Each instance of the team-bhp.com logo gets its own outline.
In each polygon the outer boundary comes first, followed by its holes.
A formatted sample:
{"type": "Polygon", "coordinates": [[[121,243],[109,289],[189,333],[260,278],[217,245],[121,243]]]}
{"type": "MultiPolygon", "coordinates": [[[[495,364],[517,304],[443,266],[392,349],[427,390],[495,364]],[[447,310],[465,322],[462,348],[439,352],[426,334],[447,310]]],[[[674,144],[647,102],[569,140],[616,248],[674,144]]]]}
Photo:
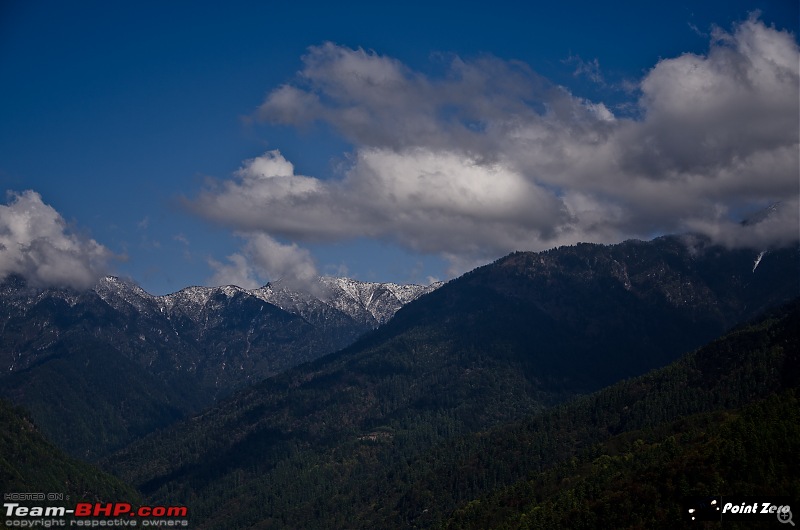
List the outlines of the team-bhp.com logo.
{"type": "Polygon", "coordinates": [[[783,524],[794,526],[791,509],[792,501],[787,497],[774,497],[708,496],[706,497],[688,497],[684,499],[683,519],[691,522],[708,521],[777,521],[783,524]]]}
{"type": "Polygon", "coordinates": [[[128,503],[78,503],[75,508],[74,513],[74,517],[118,517],[122,516],[141,517],[186,517],[188,513],[186,506],[142,506],[135,509],[128,503]]]}
{"type": "Polygon", "coordinates": [[[95,503],[81,502],[76,504],[74,508],[67,508],[63,506],[30,506],[22,505],[18,502],[4,502],[5,523],[7,527],[42,527],[87,526],[115,526],[188,527],[188,509],[184,506],[141,506],[134,508],[131,504],[119,502],[111,503],[95,503]]]}

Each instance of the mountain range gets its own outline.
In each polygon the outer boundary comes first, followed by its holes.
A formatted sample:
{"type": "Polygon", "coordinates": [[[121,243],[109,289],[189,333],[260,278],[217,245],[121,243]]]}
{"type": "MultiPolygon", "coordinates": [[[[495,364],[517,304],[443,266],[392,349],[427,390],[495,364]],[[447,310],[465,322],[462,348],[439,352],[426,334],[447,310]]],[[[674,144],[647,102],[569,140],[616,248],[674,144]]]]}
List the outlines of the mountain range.
{"type": "Polygon", "coordinates": [[[257,289],[191,287],[167,296],[152,296],[131,284],[109,276],[91,290],[36,289],[13,277],[0,284],[1,394],[28,411],[0,409],[5,435],[0,478],[12,485],[47,483],[29,473],[60,477],[57,469],[70,468],[92,498],[113,501],[189,505],[192,525],[199,528],[435,528],[674,527],[682,494],[749,494],[770,483],[770,493],[796,495],[797,452],[798,316],[800,249],[726,249],[697,236],[669,236],[614,245],[579,244],[542,252],[516,252],[443,285],[419,287],[324,279],[306,293],[277,282],[257,289]],[[135,492],[99,471],[79,466],[40,438],[39,431],[70,453],[93,461],[135,488],[135,492]],[[13,465],[39,458],[38,466],[13,465]]]}
{"type": "Polygon", "coordinates": [[[205,406],[234,390],[346,346],[361,335],[387,321],[402,305],[440,286],[428,286],[369,283],[337,278],[320,278],[311,292],[295,291],[277,282],[252,291],[236,287],[190,287],[166,296],[152,296],[133,284],[114,277],[103,277],[93,289],[82,291],[55,288],[37,289],[12,276],[0,284],[0,381],[3,395],[28,409],[44,432],[67,451],[85,458],[95,458],[205,406]]]}
{"type": "MultiPolygon", "coordinates": [[[[389,322],[340,351],[290,369],[234,394],[200,415],[143,438],[102,461],[102,465],[134,485],[153,502],[192,502],[195,523],[201,528],[311,528],[438,527],[462,503],[527,478],[508,469],[538,469],[534,462],[551,465],[588,444],[606,440],[590,434],[597,428],[614,435],[618,412],[617,390],[601,395],[570,429],[590,436],[566,442],[573,445],[565,454],[537,448],[564,439],[554,430],[536,445],[518,445],[516,439],[487,438],[489,434],[530,417],[549,425],[560,420],[572,400],[670,363],[739,324],[800,295],[798,248],[763,251],[724,249],[698,237],[665,236],[649,242],[631,241],[612,246],[584,244],[535,253],[518,252],[475,270],[402,307],[389,322]],[[493,446],[520,456],[516,464],[502,468],[482,463],[481,451],[491,455],[493,446]]],[[[680,416],[709,410],[679,405],[683,391],[699,392],[718,372],[707,362],[709,372],[686,383],[688,374],[673,368],[663,387],[670,389],[662,412],[654,407],[630,426],[655,426],[680,416]]],[[[744,405],[746,399],[725,401],[735,383],[714,400],[718,407],[744,405]]],[[[634,379],[632,393],[663,392],[634,379]]],[[[736,355],[748,355],[748,341],[736,346],[736,355]]],[[[796,312],[780,318],[789,330],[796,312]]],[[[779,375],[782,367],[769,365],[766,372],[779,375]]]]}

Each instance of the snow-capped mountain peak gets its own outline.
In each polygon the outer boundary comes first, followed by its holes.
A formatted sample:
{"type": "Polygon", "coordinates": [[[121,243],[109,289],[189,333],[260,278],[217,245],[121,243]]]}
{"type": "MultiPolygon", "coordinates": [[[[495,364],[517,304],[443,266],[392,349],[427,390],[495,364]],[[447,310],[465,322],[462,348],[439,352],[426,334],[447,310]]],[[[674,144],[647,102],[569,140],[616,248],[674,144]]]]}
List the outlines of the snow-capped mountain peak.
{"type": "Polygon", "coordinates": [[[404,305],[438,288],[441,283],[424,286],[412,284],[400,285],[393,283],[382,283],[362,282],[346,278],[322,277],[319,281],[324,287],[323,301],[359,320],[368,321],[370,316],[377,325],[384,324],[404,305]]]}
{"type": "Polygon", "coordinates": [[[122,310],[126,304],[131,306],[141,312],[152,307],[157,298],[145,291],[137,285],[133,283],[114,276],[107,276],[100,279],[95,286],[93,290],[98,296],[111,306],[118,310],[122,310]]]}
{"type": "Polygon", "coordinates": [[[214,287],[190,286],[171,294],[156,296],[150,294],[131,282],[112,276],[106,276],[98,281],[93,290],[103,300],[119,311],[127,305],[141,311],[153,308],[168,316],[176,310],[194,320],[198,320],[209,301],[219,295],[229,299],[237,295],[251,296],[309,320],[318,320],[321,313],[341,312],[361,324],[374,328],[387,322],[404,305],[438,288],[443,283],[439,282],[427,286],[407,284],[364,282],[348,278],[321,277],[311,289],[300,290],[278,281],[270,283],[260,288],[249,290],[233,285],[214,287]]]}
{"type": "Polygon", "coordinates": [[[311,289],[314,293],[293,289],[279,281],[270,283],[261,288],[249,291],[250,294],[290,312],[308,318],[309,313],[334,310],[343,313],[358,322],[371,327],[376,327],[385,323],[404,305],[438,288],[442,283],[433,284],[429,286],[366,282],[346,278],[322,277],[317,280],[317,284],[311,289]]]}

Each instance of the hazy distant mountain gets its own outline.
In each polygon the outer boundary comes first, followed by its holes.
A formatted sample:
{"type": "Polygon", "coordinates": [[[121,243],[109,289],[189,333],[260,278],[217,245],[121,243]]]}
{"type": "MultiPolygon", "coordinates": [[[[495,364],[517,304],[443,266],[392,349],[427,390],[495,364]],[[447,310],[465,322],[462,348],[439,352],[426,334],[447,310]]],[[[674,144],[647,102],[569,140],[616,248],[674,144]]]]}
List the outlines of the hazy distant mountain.
{"type": "MultiPolygon", "coordinates": [[[[800,294],[798,248],[769,251],[754,268],[759,252],[719,248],[700,238],[663,237],[650,242],[632,241],[610,246],[584,244],[537,253],[515,253],[462,276],[400,309],[391,321],[346,349],[281,374],[231,397],[198,417],[136,443],[113,457],[107,465],[158,501],[180,502],[191,499],[200,528],[249,527],[380,527],[407,526],[435,501],[436,492],[412,488],[430,469],[410,467],[437,444],[539,412],[580,392],[589,392],[668,363],[740,322],[800,294]]],[[[474,475],[473,487],[492,483],[490,475],[474,475]]],[[[447,485],[459,480],[455,475],[441,478],[447,485]]]]}
{"type": "Polygon", "coordinates": [[[251,291],[232,286],[211,288],[194,286],[166,296],[153,296],[134,285],[113,277],[103,278],[94,289],[80,292],[68,289],[33,289],[14,276],[0,283],[0,379],[2,394],[29,408],[44,430],[66,449],[91,457],[167,424],[191,410],[195,410],[236,389],[348,345],[363,334],[389,319],[404,304],[438,286],[403,286],[321,278],[317,296],[272,285],[251,291]]]}

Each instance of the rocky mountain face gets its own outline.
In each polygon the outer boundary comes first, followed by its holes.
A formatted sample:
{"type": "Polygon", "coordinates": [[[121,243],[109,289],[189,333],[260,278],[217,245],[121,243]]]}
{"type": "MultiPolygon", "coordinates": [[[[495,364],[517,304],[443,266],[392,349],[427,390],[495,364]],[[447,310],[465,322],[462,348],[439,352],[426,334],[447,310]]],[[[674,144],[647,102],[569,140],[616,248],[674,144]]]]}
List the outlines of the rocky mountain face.
{"type": "MultiPolygon", "coordinates": [[[[0,351],[0,368],[9,372],[19,371],[40,361],[44,351],[64,337],[85,332],[97,337],[110,337],[121,331],[136,340],[116,344],[129,351],[130,357],[148,366],[161,365],[167,370],[197,372],[208,367],[207,351],[216,348],[205,343],[210,340],[227,359],[224,363],[229,367],[242,357],[260,356],[266,364],[260,369],[248,369],[242,376],[245,381],[262,378],[345,346],[365,332],[387,322],[401,306],[441,286],[400,285],[391,283],[370,283],[340,278],[320,278],[314,294],[288,288],[277,282],[254,290],[247,290],[232,285],[220,287],[189,287],[165,296],[152,296],[134,284],[110,276],[101,279],[93,289],[82,292],[66,289],[32,289],[20,279],[12,277],[0,284],[0,331],[4,339],[0,351]],[[287,357],[275,354],[285,349],[276,344],[275,335],[281,343],[297,342],[288,346],[287,357]]],[[[216,385],[227,388],[238,386],[232,383],[216,385]]]]}
{"type": "Polygon", "coordinates": [[[215,287],[190,287],[166,296],[153,296],[134,285],[113,277],[102,278],[93,289],[81,292],[67,289],[34,289],[13,276],[0,284],[0,376],[4,395],[30,409],[44,430],[65,448],[77,452],[88,444],[90,456],[161,426],[236,389],[347,346],[364,333],[387,321],[403,304],[439,286],[404,286],[328,278],[320,278],[316,296],[274,284],[250,291],[233,286],[215,287]],[[96,429],[75,414],[96,418],[99,411],[106,417],[101,423],[107,430],[96,443],[90,442],[96,429]],[[130,410],[123,417],[119,417],[118,403],[126,403],[130,410]]]}
{"type": "MultiPolygon", "coordinates": [[[[724,249],[701,238],[668,236],[648,242],[630,241],[613,246],[583,244],[536,253],[519,251],[472,271],[400,309],[388,323],[341,351],[294,368],[237,393],[197,417],[140,440],[104,462],[107,467],[135,485],[154,502],[192,502],[197,528],[258,527],[410,527],[431,512],[439,492],[459,482],[459,475],[470,470],[473,460],[459,460],[447,475],[413,465],[434,449],[473,432],[480,439],[489,429],[536,414],[570,398],[664,366],[736,325],[800,294],[798,247],[768,251],[724,249]],[[413,485],[438,477],[437,486],[421,490],[413,485]]],[[[497,478],[488,473],[470,475],[472,493],[497,478]]],[[[536,460],[540,453],[513,447],[513,441],[497,450],[523,451],[523,458],[536,460]]],[[[669,381],[678,396],[684,379],[669,381]]]]}
{"type": "Polygon", "coordinates": [[[275,305],[291,313],[299,315],[307,320],[321,323],[330,318],[337,312],[343,313],[363,326],[373,329],[389,321],[402,306],[440,287],[443,283],[439,282],[426,286],[407,284],[362,282],[346,278],[323,277],[318,280],[318,284],[312,287],[309,292],[292,289],[279,282],[275,282],[250,292],[255,296],[275,305]]]}

